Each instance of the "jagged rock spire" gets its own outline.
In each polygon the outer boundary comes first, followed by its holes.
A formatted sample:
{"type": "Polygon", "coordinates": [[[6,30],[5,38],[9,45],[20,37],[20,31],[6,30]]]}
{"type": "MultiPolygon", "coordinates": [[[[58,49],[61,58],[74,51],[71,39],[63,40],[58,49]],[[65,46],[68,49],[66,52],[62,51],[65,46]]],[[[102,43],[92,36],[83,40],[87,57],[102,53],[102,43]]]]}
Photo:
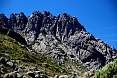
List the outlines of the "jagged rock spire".
{"type": "MultiPolygon", "coordinates": [[[[4,14],[0,14],[0,25],[11,29],[16,32],[21,34],[25,39],[27,41],[28,45],[30,45],[32,49],[36,50],[38,52],[42,51],[45,53],[49,52],[48,51],[53,51],[51,52],[50,52],[52,57],[54,58],[57,53],[56,54],[56,49],[61,48],[65,53],[70,59],[74,59],[73,58],[77,61],[81,60],[80,61],[85,64],[83,65],[90,69],[91,68],[98,68],[103,66],[109,62],[115,60],[113,59],[117,58],[117,50],[107,44],[99,39],[96,39],[93,35],[86,31],[86,30],[78,21],[76,17],[73,17],[66,13],[60,14],[58,16],[54,16],[49,12],[45,11],[39,12],[41,11],[34,11],[28,18],[25,16],[23,12],[22,12],[19,14],[11,14],[9,19],[4,14]],[[49,46],[49,50],[48,49],[49,46]]],[[[60,58],[58,54],[57,59],[58,57],[60,58]]]]}

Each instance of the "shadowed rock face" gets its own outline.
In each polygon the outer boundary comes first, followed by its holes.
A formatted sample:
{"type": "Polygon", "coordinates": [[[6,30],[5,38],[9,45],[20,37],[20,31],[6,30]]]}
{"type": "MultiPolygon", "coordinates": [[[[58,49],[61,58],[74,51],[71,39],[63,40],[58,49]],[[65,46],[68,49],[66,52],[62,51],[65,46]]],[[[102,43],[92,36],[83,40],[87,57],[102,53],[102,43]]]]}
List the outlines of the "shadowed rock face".
{"type": "MultiPolygon", "coordinates": [[[[93,35],[86,31],[86,30],[78,21],[76,17],[73,17],[66,13],[60,14],[58,16],[54,16],[49,12],[45,11],[39,12],[41,11],[34,11],[28,18],[25,16],[23,12],[22,12],[18,14],[11,14],[9,19],[4,14],[0,14],[0,25],[4,25],[3,26],[12,30],[18,33],[22,34],[23,38],[21,39],[25,38],[26,41],[32,48],[38,52],[45,53],[47,54],[49,50],[50,52],[51,50],[50,55],[54,58],[56,57],[57,59],[63,57],[61,56],[65,57],[61,54],[58,54],[62,57],[56,56],[58,55],[56,50],[58,47],[63,49],[60,50],[68,56],[69,56],[70,59],[73,58],[77,61],[80,61],[86,66],[89,61],[90,64],[86,67],[91,68],[98,68],[103,66],[109,62],[115,60],[113,59],[117,58],[117,50],[112,47],[111,47],[106,43],[94,37],[93,35]],[[48,50],[47,51],[48,45],[50,49],[48,50]],[[74,57],[71,57],[72,56],[74,57]]],[[[11,38],[20,39],[19,36],[17,38],[17,34],[12,32],[10,32],[9,36],[13,36],[10,34],[14,34],[15,35],[11,38]]],[[[24,40],[20,40],[19,42],[24,41],[23,43],[25,43],[25,41],[24,40]]],[[[4,34],[4,31],[3,32],[4,34]]]]}
{"type": "Polygon", "coordinates": [[[7,35],[12,38],[16,40],[22,44],[27,45],[27,43],[23,37],[19,34],[7,28],[5,28],[1,26],[0,27],[0,33],[6,34],[7,35]]]}

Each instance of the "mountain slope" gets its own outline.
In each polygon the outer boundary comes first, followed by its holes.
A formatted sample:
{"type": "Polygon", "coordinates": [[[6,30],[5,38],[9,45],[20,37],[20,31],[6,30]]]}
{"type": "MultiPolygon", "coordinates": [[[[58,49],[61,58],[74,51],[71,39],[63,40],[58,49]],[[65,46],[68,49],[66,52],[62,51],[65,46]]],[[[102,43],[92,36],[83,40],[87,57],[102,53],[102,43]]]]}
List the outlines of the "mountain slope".
{"type": "Polygon", "coordinates": [[[80,64],[78,65],[78,63],[72,63],[75,65],[70,65],[69,61],[68,60],[66,56],[66,60],[65,65],[62,66],[57,64],[58,60],[54,60],[48,57],[46,57],[34,51],[29,52],[27,47],[23,45],[22,45],[15,40],[5,35],[0,33],[0,60],[0,76],[4,75],[4,74],[12,72],[16,72],[16,71],[20,74],[22,75],[20,76],[24,76],[26,75],[27,77],[27,72],[31,71],[35,73],[36,71],[38,72],[42,72],[41,74],[45,74],[45,75],[49,77],[49,76],[60,75],[72,75],[74,74],[69,74],[69,73],[74,71],[71,68],[67,69],[66,66],[68,65],[73,67],[73,66],[77,65],[79,66],[82,67],[82,72],[84,72],[86,69],[81,66],[80,64]],[[46,72],[44,73],[43,72],[44,70],[46,72]]]}
{"type": "MultiPolygon", "coordinates": [[[[50,12],[44,11],[40,12],[38,11],[34,11],[28,18],[25,16],[23,12],[22,12],[18,14],[11,14],[9,19],[4,14],[0,14],[0,25],[7,28],[12,30],[17,33],[19,33],[24,39],[25,37],[24,43],[26,40],[28,48],[31,50],[33,50],[45,56],[54,60],[58,60],[59,61],[58,64],[59,65],[63,66],[66,65],[66,57],[68,57],[70,61],[69,63],[71,64],[75,62],[84,66],[89,70],[92,69],[98,69],[102,67],[112,61],[117,58],[117,50],[113,47],[110,46],[106,43],[99,39],[94,37],[93,35],[86,31],[86,30],[78,21],[76,17],[73,17],[66,13],[62,14],[60,14],[57,16],[53,16],[50,12]]],[[[77,67],[71,66],[71,69],[77,72],[77,67]]],[[[68,67],[69,69],[69,64],[68,67]]]]}

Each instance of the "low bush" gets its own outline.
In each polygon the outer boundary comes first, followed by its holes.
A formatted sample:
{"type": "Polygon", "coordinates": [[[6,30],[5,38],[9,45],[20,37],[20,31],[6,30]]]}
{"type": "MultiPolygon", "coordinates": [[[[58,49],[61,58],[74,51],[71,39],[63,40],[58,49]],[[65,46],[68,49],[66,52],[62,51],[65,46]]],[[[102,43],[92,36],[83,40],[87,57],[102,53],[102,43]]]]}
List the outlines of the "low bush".
{"type": "Polygon", "coordinates": [[[95,74],[95,78],[117,78],[117,59],[116,59],[112,62],[111,62],[105,66],[101,69],[97,70],[95,74]]]}

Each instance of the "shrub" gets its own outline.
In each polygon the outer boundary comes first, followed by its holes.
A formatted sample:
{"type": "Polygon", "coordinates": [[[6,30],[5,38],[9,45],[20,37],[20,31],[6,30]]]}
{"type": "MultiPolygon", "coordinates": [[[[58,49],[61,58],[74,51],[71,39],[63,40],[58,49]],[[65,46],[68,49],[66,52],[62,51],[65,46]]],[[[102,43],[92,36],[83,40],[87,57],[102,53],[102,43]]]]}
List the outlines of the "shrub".
{"type": "Polygon", "coordinates": [[[117,59],[115,60],[112,62],[111,62],[101,69],[97,70],[95,74],[95,78],[116,78],[117,76],[117,59]]]}

